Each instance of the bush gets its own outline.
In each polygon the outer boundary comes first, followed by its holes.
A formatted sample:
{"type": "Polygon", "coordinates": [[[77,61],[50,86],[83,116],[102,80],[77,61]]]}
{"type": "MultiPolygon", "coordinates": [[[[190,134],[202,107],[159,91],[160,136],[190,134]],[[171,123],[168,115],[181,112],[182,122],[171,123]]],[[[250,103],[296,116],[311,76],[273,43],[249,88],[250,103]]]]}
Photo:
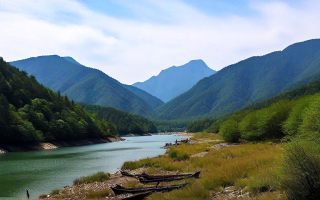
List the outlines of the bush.
{"type": "Polygon", "coordinates": [[[300,142],[294,142],[290,144],[285,148],[284,155],[284,159],[282,168],[283,176],[281,181],[281,185],[282,189],[286,192],[288,199],[306,199],[313,200],[320,199],[320,147],[318,143],[303,141],[305,142],[298,141],[300,142]]]}
{"type": "Polygon", "coordinates": [[[60,191],[59,189],[54,189],[56,190],[51,190],[53,191],[49,194],[52,195],[57,195],[61,192],[60,191]]]}
{"type": "Polygon", "coordinates": [[[292,136],[297,134],[298,132],[298,130],[302,123],[302,114],[304,110],[308,105],[310,101],[310,97],[306,97],[298,100],[290,113],[287,119],[283,125],[283,130],[286,135],[288,135],[292,136]]]}
{"type": "Polygon", "coordinates": [[[177,148],[170,148],[168,151],[169,156],[174,159],[179,160],[177,161],[187,160],[189,159],[189,155],[187,153],[183,152],[179,152],[175,149],[177,148]]]}
{"type": "Polygon", "coordinates": [[[238,127],[238,123],[234,120],[227,120],[220,128],[220,134],[225,141],[230,142],[238,142],[238,141],[240,137],[240,133],[238,127]]]}

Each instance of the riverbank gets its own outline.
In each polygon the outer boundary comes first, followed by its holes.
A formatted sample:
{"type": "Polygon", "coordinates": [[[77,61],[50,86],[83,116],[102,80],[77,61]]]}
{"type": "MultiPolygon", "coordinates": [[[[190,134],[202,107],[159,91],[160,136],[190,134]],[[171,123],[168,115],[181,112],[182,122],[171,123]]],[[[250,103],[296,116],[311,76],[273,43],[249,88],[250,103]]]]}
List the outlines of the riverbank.
{"type": "Polygon", "coordinates": [[[112,142],[123,141],[124,139],[118,136],[114,137],[109,137],[105,139],[90,139],[71,141],[58,141],[42,143],[36,143],[16,144],[0,144],[0,154],[6,153],[8,152],[27,151],[40,150],[55,149],[61,147],[62,147],[83,146],[88,145],[106,143],[112,142]]]}
{"type": "MultiPolygon", "coordinates": [[[[165,154],[152,158],[143,159],[136,161],[130,161],[123,164],[122,168],[132,173],[165,174],[188,173],[197,171],[201,171],[200,178],[186,180],[190,183],[185,188],[167,193],[156,193],[147,198],[151,200],[174,199],[233,199],[237,198],[246,199],[284,199],[284,195],[279,190],[277,172],[281,158],[281,146],[273,144],[250,144],[228,143],[221,141],[216,134],[195,134],[192,140],[192,144],[185,144],[172,147],[165,154]]],[[[79,184],[65,187],[63,190],[59,190],[49,196],[44,195],[45,199],[117,199],[120,197],[114,195],[110,187],[119,184],[126,187],[145,187],[136,180],[132,178],[124,177],[118,174],[112,174],[109,180],[100,182],[95,182],[79,184]]],[[[166,185],[182,183],[186,181],[179,181],[181,182],[165,183],[166,185]]]]}

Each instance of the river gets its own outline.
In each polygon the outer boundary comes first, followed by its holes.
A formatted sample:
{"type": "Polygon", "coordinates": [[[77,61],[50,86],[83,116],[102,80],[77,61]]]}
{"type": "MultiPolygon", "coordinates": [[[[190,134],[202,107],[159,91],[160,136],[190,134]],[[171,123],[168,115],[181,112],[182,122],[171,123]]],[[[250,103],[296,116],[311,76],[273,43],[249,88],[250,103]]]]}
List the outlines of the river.
{"type": "Polygon", "coordinates": [[[13,152],[0,155],[0,197],[13,197],[17,198],[25,196],[25,190],[27,187],[32,198],[36,198],[41,194],[48,194],[54,189],[61,189],[67,185],[72,185],[73,180],[82,176],[86,176],[100,171],[107,172],[114,172],[118,170],[125,161],[132,161],[144,158],[157,156],[165,153],[165,149],[159,148],[164,146],[166,142],[173,142],[177,139],[185,139],[184,137],[180,137],[173,135],[152,135],[154,136],[132,137],[125,137],[126,141],[85,146],[75,147],[66,147],[50,150],[22,152],[13,152]]]}

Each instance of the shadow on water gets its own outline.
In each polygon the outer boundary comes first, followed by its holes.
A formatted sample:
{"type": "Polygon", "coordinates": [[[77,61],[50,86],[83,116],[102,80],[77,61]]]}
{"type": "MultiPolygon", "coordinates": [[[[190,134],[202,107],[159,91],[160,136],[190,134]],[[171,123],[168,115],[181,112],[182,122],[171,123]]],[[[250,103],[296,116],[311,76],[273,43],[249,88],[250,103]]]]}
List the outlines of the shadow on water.
{"type": "MultiPolygon", "coordinates": [[[[34,154],[25,154],[23,157],[19,156],[14,156],[8,157],[7,161],[14,161],[30,159],[34,160],[53,159],[63,159],[68,158],[79,157],[97,153],[100,152],[106,152],[123,151],[134,150],[143,149],[139,147],[129,147],[127,148],[117,148],[103,149],[91,150],[80,152],[64,153],[50,154],[52,153],[45,155],[47,154],[38,154],[40,155],[34,154]]],[[[47,150],[45,151],[49,151],[51,150],[47,150]]]]}

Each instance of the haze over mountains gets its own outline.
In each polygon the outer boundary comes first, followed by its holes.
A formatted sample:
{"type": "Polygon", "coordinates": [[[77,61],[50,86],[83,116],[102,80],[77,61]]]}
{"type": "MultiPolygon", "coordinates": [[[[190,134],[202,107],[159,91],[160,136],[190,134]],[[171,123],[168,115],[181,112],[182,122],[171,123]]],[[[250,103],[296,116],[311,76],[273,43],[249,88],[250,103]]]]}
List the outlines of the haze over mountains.
{"type": "Polygon", "coordinates": [[[221,70],[215,74],[200,81],[191,89],[187,92],[179,96],[167,103],[157,109],[158,113],[156,119],[171,119],[198,118],[208,116],[218,116],[218,117],[252,103],[264,100],[278,94],[300,86],[304,84],[312,82],[320,78],[320,39],[314,39],[303,42],[294,44],[281,51],[274,52],[263,56],[258,56],[252,57],[229,66],[221,70]]]}
{"type": "Polygon", "coordinates": [[[160,72],[159,75],[151,77],[151,78],[143,82],[137,82],[132,85],[143,90],[160,99],[165,102],[169,101],[181,94],[187,91],[193,86],[200,80],[213,74],[217,72],[207,66],[204,61],[200,60],[193,60],[181,66],[173,66],[160,72]]]}
{"type": "Polygon", "coordinates": [[[100,71],[96,69],[89,68],[82,65],[70,57],[62,57],[55,55],[50,56],[42,56],[11,62],[12,65],[35,76],[38,81],[44,85],[55,91],[60,91],[62,95],[66,95],[71,99],[80,102],[105,106],[110,106],[127,112],[145,115],[149,114],[157,107],[163,104],[163,102],[155,97],[139,89],[132,86],[124,85],[100,71]]]}

